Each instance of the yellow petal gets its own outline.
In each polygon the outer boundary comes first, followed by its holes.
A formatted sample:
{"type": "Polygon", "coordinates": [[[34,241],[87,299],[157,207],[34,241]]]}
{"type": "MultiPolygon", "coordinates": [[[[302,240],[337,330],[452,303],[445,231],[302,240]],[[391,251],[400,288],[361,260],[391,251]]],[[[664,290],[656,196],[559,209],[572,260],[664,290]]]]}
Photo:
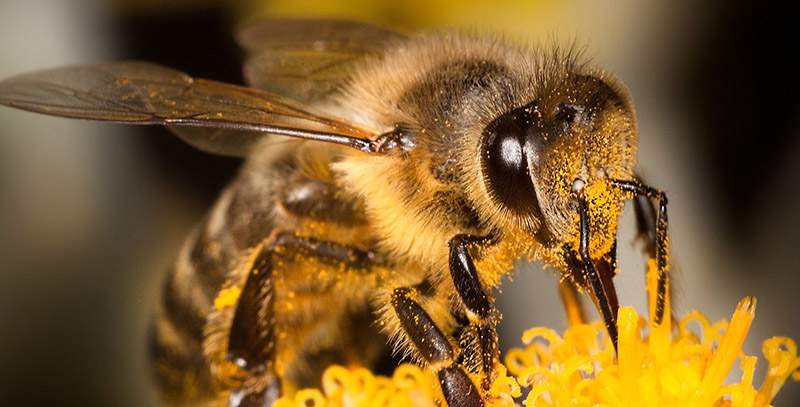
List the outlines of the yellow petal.
{"type": "Polygon", "coordinates": [[[638,381],[642,366],[643,352],[641,348],[641,341],[639,331],[639,318],[635,311],[632,307],[620,307],[618,314],[618,351],[619,375],[622,386],[627,392],[626,397],[632,405],[643,405],[638,390],[638,381]]]}
{"type": "Polygon", "coordinates": [[[741,347],[746,337],[755,314],[756,299],[747,297],[740,301],[735,310],[731,321],[705,373],[701,386],[697,391],[692,401],[692,405],[701,406],[708,406],[718,399],[720,387],[731,368],[735,360],[741,352],[741,347]]]}
{"type": "Polygon", "coordinates": [[[762,351],[769,365],[767,376],[758,394],[757,402],[761,405],[768,405],[772,400],[788,378],[791,375],[800,368],[800,359],[797,354],[797,347],[794,341],[786,337],[773,337],[763,342],[762,351]]]}

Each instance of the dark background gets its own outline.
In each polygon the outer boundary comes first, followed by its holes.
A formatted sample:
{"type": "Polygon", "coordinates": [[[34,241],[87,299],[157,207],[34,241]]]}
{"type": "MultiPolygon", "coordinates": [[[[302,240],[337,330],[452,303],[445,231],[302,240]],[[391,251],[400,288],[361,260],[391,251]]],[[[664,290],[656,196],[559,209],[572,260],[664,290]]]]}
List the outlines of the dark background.
{"type": "MultiPolygon", "coordinates": [[[[745,349],[760,356],[760,341],[774,334],[800,338],[799,274],[800,180],[800,86],[794,9],[718,2],[699,6],[638,2],[607,3],[499,2],[490,7],[477,2],[434,1],[432,5],[346,1],[334,6],[324,2],[245,2],[179,1],[165,7],[149,1],[10,1],[0,2],[0,76],[65,64],[127,59],[155,61],[203,77],[241,84],[241,54],[233,39],[235,23],[260,13],[354,16],[399,27],[470,26],[510,32],[512,36],[543,38],[555,31],[561,39],[575,37],[587,44],[596,61],[618,75],[631,89],[637,104],[641,132],[640,167],[650,182],[669,191],[672,238],[678,273],[676,288],[678,315],[698,307],[712,319],[728,318],[737,300],[746,294],[759,297],[758,314],[745,349]]],[[[184,237],[237,169],[239,161],[196,152],[160,128],[134,128],[61,120],[0,108],[0,405],[140,405],[155,404],[147,383],[143,339],[151,306],[158,293],[160,279],[184,237]]],[[[523,328],[535,325],[563,326],[563,317],[555,292],[555,277],[526,265],[501,294],[504,346],[515,345],[523,328]]],[[[623,301],[643,309],[641,258],[631,245],[622,244],[622,274],[618,279],[623,301]]],[[[775,402],[776,406],[800,404],[800,386],[789,381],[775,402]]],[[[625,215],[622,233],[632,237],[629,213],[625,215]]]]}

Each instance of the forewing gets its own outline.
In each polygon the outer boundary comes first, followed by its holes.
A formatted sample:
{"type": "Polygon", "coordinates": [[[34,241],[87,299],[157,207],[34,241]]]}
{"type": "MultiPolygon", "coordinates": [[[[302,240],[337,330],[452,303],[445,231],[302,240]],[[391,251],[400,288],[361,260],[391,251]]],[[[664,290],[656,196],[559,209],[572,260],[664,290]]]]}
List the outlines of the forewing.
{"type": "Polygon", "coordinates": [[[245,155],[248,148],[267,134],[275,134],[337,143],[368,151],[371,133],[357,128],[341,120],[316,115],[299,108],[292,102],[269,92],[212,81],[193,78],[181,72],[149,63],[135,62],[67,67],[21,75],[0,82],[0,104],[56,116],[136,124],[160,124],[174,126],[210,127],[217,130],[187,130],[178,132],[181,137],[204,150],[224,154],[245,155]],[[231,132],[217,129],[236,130],[231,132]]]}
{"type": "Polygon", "coordinates": [[[353,65],[365,57],[383,54],[389,44],[400,42],[405,35],[368,24],[342,20],[292,20],[268,19],[255,21],[242,27],[238,35],[238,42],[249,54],[245,67],[245,78],[251,86],[288,96],[302,102],[312,102],[324,99],[339,90],[341,85],[352,72],[353,65]]]}

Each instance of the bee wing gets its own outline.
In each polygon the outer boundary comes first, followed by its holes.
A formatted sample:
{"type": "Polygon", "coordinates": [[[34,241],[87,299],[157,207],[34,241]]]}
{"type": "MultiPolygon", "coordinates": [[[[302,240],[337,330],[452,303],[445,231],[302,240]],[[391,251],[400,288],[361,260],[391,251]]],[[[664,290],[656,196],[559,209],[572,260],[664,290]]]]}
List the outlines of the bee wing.
{"type": "Polygon", "coordinates": [[[176,132],[185,140],[199,148],[214,153],[244,156],[253,144],[268,134],[272,134],[337,143],[370,152],[372,132],[357,128],[342,120],[316,115],[299,108],[289,100],[265,91],[212,81],[193,78],[181,72],[153,64],[140,62],[122,62],[118,63],[66,67],[20,75],[0,82],[0,104],[21,109],[57,116],[133,124],[157,124],[187,128],[176,132]]]}
{"type": "Polygon", "coordinates": [[[245,66],[245,78],[251,86],[288,96],[303,103],[321,100],[335,93],[351,73],[353,64],[364,57],[383,54],[387,45],[401,41],[405,35],[368,24],[342,20],[306,20],[266,19],[255,21],[245,25],[239,30],[237,38],[239,43],[249,54],[245,66]]]}

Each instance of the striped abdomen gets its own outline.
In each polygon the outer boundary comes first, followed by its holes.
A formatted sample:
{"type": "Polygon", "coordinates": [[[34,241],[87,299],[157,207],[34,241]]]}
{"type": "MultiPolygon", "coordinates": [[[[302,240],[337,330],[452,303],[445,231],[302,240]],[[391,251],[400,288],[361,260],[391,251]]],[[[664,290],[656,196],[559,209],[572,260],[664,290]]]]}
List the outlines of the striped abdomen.
{"type": "MultiPolygon", "coordinates": [[[[252,156],[241,173],[222,195],[203,225],[189,237],[165,281],[151,336],[151,356],[157,380],[165,398],[177,402],[194,402],[205,399],[216,399],[223,387],[211,373],[208,359],[208,324],[215,309],[214,301],[223,285],[246,280],[247,271],[241,267],[255,247],[262,246],[274,232],[309,234],[321,239],[346,244],[356,243],[362,247],[370,240],[363,219],[355,208],[356,203],[340,198],[323,168],[329,164],[330,152],[324,148],[281,143],[279,149],[252,156]]],[[[276,288],[274,299],[278,312],[272,318],[282,331],[282,339],[274,351],[286,367],[283,372],[301,382],[314,377],[320,368],[295,365],[305,352],[320,353],[316,359],[323,360],[322,354],[330,351],[340,357],[340,351],[328,349],[353,340],[342,338],[329,344],[314,337],[342,337],[337,328],[346,312],[348,325],[363,320],[368,329],[371,316],[365,307],[332,306],[339,302],[358,302],[366,305],[365,284],[351,284],[361,290],[348,289],[348,295],[342,295],[340,285],[364,272],[339,274],[340,265],[327,265],[286,259],[279,262],[281,268],[273,270],[276,288]]],[[[227,337],[226,327],[215,327],[214,332],[227,337]]],[[[368,346],[360,344],[359,349],[365,350],[368,346]]]]}
{"type": "Polygon", "coordinates": [[[214,299],[232,265],[242,253],[236,246],[226,226],[225,215],[230,205],[230,193],[226,193],[216,206],[208,220],[189,237],[164,280],[161,295],[151,330],[150,344],[151,360],[157,383],[166,400],[185,401],[207,398],[216,394],[216,386],[203,353],[203,330],[214,299]]]}
{"type": "Polygon", "coordinates": [[[205,221],[187,240],[165,279],[150,336],[150,357],[158,387],[165,399],[177,402],[193,401],[216,397],[219,389],[203,353],[204,327],[215,297],[229,274],[252,247],[269,235],[273,228],[272,199],[275,188],[273,181],[282,176],[281,171],[256,172],[245,169],[227,189],[219,199],[205,221]]]}

